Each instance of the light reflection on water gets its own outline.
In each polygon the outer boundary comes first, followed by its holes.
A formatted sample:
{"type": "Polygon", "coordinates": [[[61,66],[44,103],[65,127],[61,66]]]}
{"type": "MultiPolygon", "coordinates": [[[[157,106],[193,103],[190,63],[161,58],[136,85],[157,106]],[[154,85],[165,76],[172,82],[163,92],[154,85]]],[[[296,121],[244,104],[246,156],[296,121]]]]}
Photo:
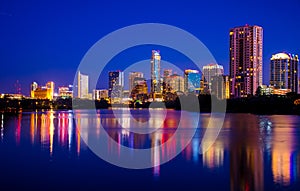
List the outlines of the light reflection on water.
{"type": "MultiPolygon", "coordinates": [[[[205,168],[210,169],[222,169],[229,165],[229,172],[224,171],[230,176],[230,190],[263,190],[266,186],[265,180],[269,178],[265,170],[270,168],[273,184],[281,187],[292,185],[300,179],[300,146],[299,142],[300,132],[300,116],[259,116],[247,114],[227,114],[223,127],[218,138],[211,148],[202,155],[199,155],[199,145],[210,115],[206,114],[201,114],[199,128],[191,142],[181,154],[186,161],[192,161],[197,165],[201,165],[205,168]]],[[[116,119],[110,111],[104,110],[98,112],[97,117],[86,117],[87,113],[76,113],[77,117],[77,127],[75,124],[72,111],[56,111],[34,112],[25,113],[9,118],[3,114],[0,117],[1,139],[2,143],[8,140],[14,139],[16,146],[18,146],[28,142],[32,145],[39,145],[42,151],[48,151],[50,157],[55,156],[57,149],[66,148],[66,152],[76,151],[78,157],[88,148],[81,138],[88,140],[90,133],[81,130],[81,127],[96,126],[92,133],[98,138],[101,138],[102,133],[100,129],[101,124],[112,139],[107,146],[111,154],[115,154],[120,155],[120,148],[115,148],[111,143],[114,141],[130,148],[157,148],[152,150],[151,159],[153,166],[153,175],[159,177],[162,169],[159,164],[162,159],[176,152],[176,147],[182,147],[181,141],[186,138],[184,131],[182,133],[179,140],[165,150],[159,151],[157,146],[165,142],[175,133],[180,117],[180,112],[171,110],[167,112],[167,117],[164,121],[162,127],[154,130],[149,127],[152,133],[148,134],[137,134],[138,128],[144,128],[141,126],[134,126],[133,123],[126,112],[124,119],[120,114],[116,119]],[[135,129],[133,133],[131,129],[135,129]]],[[[150,118],[142,109],[140,114],[133,120],[145,121],[150,118]]],[[[186,126],[192,125],[194,119],[185,119],[186,126]]],[[[151,123],[155,128],[155,120],[151,123]]]]}

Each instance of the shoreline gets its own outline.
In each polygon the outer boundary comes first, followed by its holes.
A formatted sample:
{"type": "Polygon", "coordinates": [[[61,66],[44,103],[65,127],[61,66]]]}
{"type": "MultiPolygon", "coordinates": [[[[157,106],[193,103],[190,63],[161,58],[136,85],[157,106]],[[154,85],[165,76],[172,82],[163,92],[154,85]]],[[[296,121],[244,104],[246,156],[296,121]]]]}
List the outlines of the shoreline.
{"type": "Polygon", "coordinates": [[[187,104],[184,108],[181,108],[180,100],[189,100],[189,96],[195,96],[191,95],[179,97],[175,100],[162,102],[146,102],[137,106],[133,102],[129,104],[110,104],[105,100],[94,100],[64,99],[59,99],[51,101],[50,100],[30,99],[10,99],[0,98],[0,113],[11,114],[17,114],[23,112],[29,112],[47,110],[58,110],[89,109],[107,109],[114,107],[138,109],[140,108],[144,109],[151,108],[161,108],[190,111],[202,113],[211,113],[211,102],[213,99],[216,104],[223,104],[226,100],[226,113],[248,113],[258,115],[300,115],[300,94],[292,94],[287,96],[261,96],[245,98],[240,98],[223,100],[219,100],[209,95],[201,95],[197,97],[199,103],[200,109],[193,109],[193,103],[186,102],[191,106],[189,108],[187,104]]]}

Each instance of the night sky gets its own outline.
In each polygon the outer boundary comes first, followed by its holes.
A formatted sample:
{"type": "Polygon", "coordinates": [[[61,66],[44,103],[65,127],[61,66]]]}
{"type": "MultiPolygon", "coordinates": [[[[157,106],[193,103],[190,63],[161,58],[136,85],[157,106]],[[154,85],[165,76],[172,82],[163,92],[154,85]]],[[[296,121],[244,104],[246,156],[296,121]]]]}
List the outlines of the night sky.
{"type": "MultiPolygon", "coordinates": [[[[143,23],[162,23],[176,26],[185,30],[194,35],[206,45],[214,56],[218,64],[224,65],[225,73],[228,74],[229,50],[229,32],[230,28],[247,24],[263,26],[264,32],[264,84],[269,84],[269,60],[272,54],[283,51],[300,54],[300,16],[299,12],[300,0],[270,1],[255,0],[251,1],[199,1],[195,0],[175,1],[152,1],[130,0],[118,1],[114,0],[92,1],[28,1],[0,0],[0,7],[0,93],[15,93],[14,83],[19,79],[22,89],[22,93],[28,95],[31,81],[35,81],[42,85],[49,81],[54,81],[57,86],[72,84],[76,70],[82,58],[92,45],[110,32],[129,25],[143,23]]],[[[130,60],[137,60],[151,57],[151,50],[148,55],[132,54],[120,63],[111,66],[122,69],[125,63],[129,64],[130,60]]],[[[100,83],[101,88],[107,88],[107,78],[100,83]]],[[[162,60],[165,54],[161,51],[162,60]]],[[[145,49],[139,52],[144,53],[145,49]]]]}

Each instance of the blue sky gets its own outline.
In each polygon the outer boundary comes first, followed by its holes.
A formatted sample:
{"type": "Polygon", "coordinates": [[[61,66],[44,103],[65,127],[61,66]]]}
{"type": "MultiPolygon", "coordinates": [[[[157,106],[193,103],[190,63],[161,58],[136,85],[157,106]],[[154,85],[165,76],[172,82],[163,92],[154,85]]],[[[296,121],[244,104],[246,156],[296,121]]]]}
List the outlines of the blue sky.
{"type": "MultiPolygon", "coordinates": [[[[28,95],[31,81],[37,81],[40,85],[52,80],[58,86],[71,84],[78,66],[82,58],[92,45],[104,36],[115,30],[129,25],[141,23],[162,23],[176,26],[190,32],[205,44],[214,56],[218,64],[223,65],[228,74],[229,50],[229,32],[230,28],[247,24],[252,25],[258,25],[264,27],[264,83],[269,84],[269,59],[272,54],[283,51],[300,54],[300,17],[299,13],[300,4],[299,0],[273,1],[263,1],[259,0],[249,1],[199,1],[195,0],[175,1],[142,1],[134,0],[118,1],[114,0],[92,1],[27,1],[1,0],[0,5],[0,61],[1,65],[0,76],[0,93],[15,93],[14,84],[16,80],[20,81],[23,93],[28,95]]],[[[151,56],[151,51],[148,55],[135,55],[135,58],[127,57],[136,60],[151,56]]],[[[107,79],[103,79],[102,86],[107,88],[107,79]]],[[[124,67],[121,62],[120,65],[114,65],[116,69],[124,67]]],[[[164,54],[161,52],[163,58],[164,54]]]]}

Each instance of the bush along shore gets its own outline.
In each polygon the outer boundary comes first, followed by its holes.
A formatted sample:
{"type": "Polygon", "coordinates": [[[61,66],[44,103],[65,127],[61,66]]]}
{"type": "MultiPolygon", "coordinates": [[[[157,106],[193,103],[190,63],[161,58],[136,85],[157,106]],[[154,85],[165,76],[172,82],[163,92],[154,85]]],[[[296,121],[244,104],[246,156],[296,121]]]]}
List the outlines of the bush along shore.
{"type": "Polygon", "coordinates": [[[250,113],[262,115],[283,114],[287,114],[300,115],[300,95],[291,93],[284,96],[271,95],[269,96],[250,96],[246,98],[239,98],[223,100],[219,100],[213,96],[209,95],[200,95],[196,97],[195,95],[184,95],[177,97],[174,101],[156,102],[143,102],[145,103],[137,102],[132,102],[128,104],[110,104],[105,100],[84,100],[76,99],[72,100],[71,98],[67,99],[57,99],[52,101],[43,99],[32,99],[26,98],[20,99],[0,98],[0,113],[18,113],[23,111],[48,110],[50,109],[57,110],[86,109],[107,109],[113,107],[147,108],[164,108],[180,110],[185,110],[197,112],[211,112],[211,106],[212,98],[215,104],[226,102],[226,112],[231,113],[250,113]],[[199,102],[200,109],[194,106],[195,104],[195,100],[199,102]]]}

